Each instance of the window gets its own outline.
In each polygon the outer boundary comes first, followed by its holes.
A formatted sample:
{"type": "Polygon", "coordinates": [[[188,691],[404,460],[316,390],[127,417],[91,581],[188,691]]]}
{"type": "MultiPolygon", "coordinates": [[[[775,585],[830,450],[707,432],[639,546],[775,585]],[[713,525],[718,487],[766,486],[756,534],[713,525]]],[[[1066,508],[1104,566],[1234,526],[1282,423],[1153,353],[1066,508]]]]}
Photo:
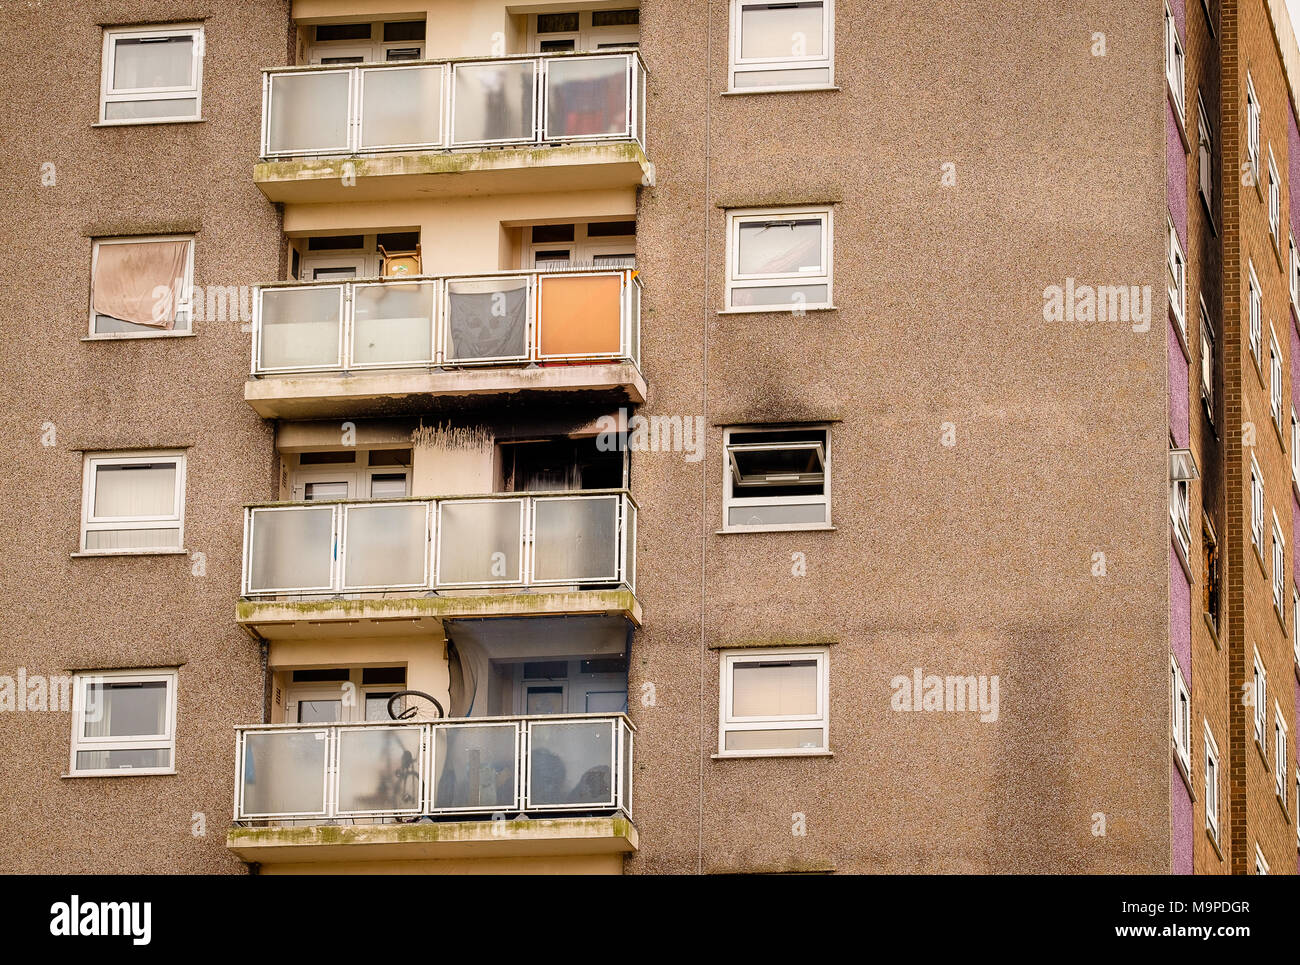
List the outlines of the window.
{"type": "Polygon", "coordinates": [[[1291,468],[1294,484],[1300,489],[1300,420],[1293,406],[1291,412],[1291,468]]]}
{"type": "Polygon", "coordinates": [[[1185,560],[1190,552],[1190,479],[1175,479],[1170,481],[1170,517],[1175,536],[1182,551],[1185,560]]]}
{"type": "Polygon", "coordinates": [[[1271,146],[1269,150],[1268,175],[1268,211],[1270,234],[1275,246],[1280,246],[1280,227],[1281,197],[1280,178],[1271,146]]]}
{"type": "Polygon", "coordinates": [[[1184,51],[1178,34],[1176,22],[1168,5],[1166,5],[1165,16],[1165,58],[1166,76],[1170,93],[1180,120],[1185,120],[1185,110],[1184,51]]]}
{"type": "Polygon", "coordinates": [[[728,213],[726,309],[741,311],[768,310],[799,310],[831,307],[832,255],[832,211],[828,208],[737,209],[728,213]]]}
{"type": "Polygon", "coordinates": [[[191,330],[194,251],[193,236],[148,236],[96,240],[92,246],[91,287],[89,333],[91,337],[151,337],[187,333],[191,330]]]}
{"type": "Polygon", "coordinates": [[[833,0],[806,0],[802,2],[767,3],[731,0],[731,52],[730,81],[732,90],[785,89],[828,87],[833,85],[833,0]]]}
{"type": "Polygon", "coordinates": [[[828,688],[828,654],[825,649],[797,650],[781,648],[723,653],[721,665],[719,756],[793,755],[828,752],[827,692],[828,688]]]}
{"type": "Polygon", "coordinates": [[[639,43],[639,8],[578,11],[535,14],[529,17],[529,50],[537,53],[594,51],[624,47],[636,47],[639,43]]]}
{"type": "Polygon", "coordinates": [[[1212,838],[1217,841],[1219,837],[1219,751],[1207,721],[1204,725],[1205,755],[1205,806],[1206,826],[1212,838]]]}
{"type": "Polygon", "coordinates": [[[1285,542],[1276,513],[1273,517],[1272,548],[1272,585],[1274,606],[1279,618],[1285,622],[1284,599],[1285,542]]]}
{"type": "Polygon", "coordinates": [[[1293,638],[1293,649],[1295,658],[1297,665],[1300,665],[1300,591],[1293,584],[1292,634],[1293,638]]]}
{"type": "Polygon", "coordinates": [[[1255,864],[1255,873],[1258,875],[1269,875],[1269,866],[1265,859],[1261,849],[1257,843],[1256,847],[1255,864]]]}
{"type": "Polygon", "coordinates": [[[131,454],[86,454],[84,469],[81,553],[99,554],[180,551],[182,547],[185,481],[185,455],[179,452],[147,452],[131,454]]]}
{"type": "Polygon", "coordinates": [[[743,530],[788,530],[827,527],[830,523],[830,472],[829,427],[822,426],[802,428],[731,428],[724,432],[724,472],[723,491],[724,531],[743,530]]]}
{"type": "Polygon", "coordinates": [[[177,672],[173,670],[105,671],[75,674],[73,684],[73,724],[69,774],[113,776],[172,773],[174,765],[177,672]]]}
{"type": "Polygon", "coordinates": [[[1176,660],[1171,657],[1172,739],[1174,750],[1181,768],[1190,781],[1190,718],[1191,714],[1190,695],[1184,678],[1176,660]]]}
{"type": "Polygon", "coordinates": [[[1246,80],[1247,88],[1246,110],[1247,116],[1247,155],[1257,188],[1259,183],[1260,136],[1261,118],[1260,104],[1253,85],[1253,79],[1248,71],[1246,80]]]}
{"type": "Polygon", "coordinates": [[[1213,128],[1211,119],[1199,91],[1197,95],[1198,141],[1198,181],[1200,193],[1204,201],[1207,213],[1213,219],[1213,128]]]}
{"type": "Polygon", "coordinates": [[[202,25],[141,28],[117,28],[105,30],[102,63],[100,123],[117,124],[170,122],[200,119],[204,37],[202,25]]]}
{"type": "Polygon", "coordinates": [[[1257,650],[1254,653],[1253,691],[1254,703],[1254,735],[1257,743],[1264,749],[1266,719],[1267,697],[1267,673],[1257,650]]]}
{"type": "Polygon", "coordinates": [[[1217,635],[1220,585],[1219,570],[1219,552],[1215,538],[1207,518],[1203,531],[1203,607],[1213,630],[1217,635]]]}
{"type": "Polygon", "coordinates": [[[1215,416],[1214,401],[1215,374],[1216,370],[1215,357],[1215,335],[1203,297],[1200,301],[1201,368],[1201,394],[1207,419],[1213,424],[1215,416]]]}
{"type": "Polygon", "coordinates": [[[1276,792],[1285,807],[1287,796],[1287,788],[1289,775],[1287,743],[1288,739],[1288,730],[1281,707],[1275,702],[1274,740],[1275,752],[1275,776],[1276,792]]]}
{"type": "Polygon", "coordinates": [[[1283,378],[1282,357],[1275,333],[1270,325],[1270,342],[1269,361],[1270,383],[1270,413],[1279,434],[1282,434],[1282,414],[1283,378]]]}
{"type": "Polygon", "coordinates": [[[1187,331],[1185,316],[1186,292],[1186,260],[1175,229],[1171,221],[1168,225],[1169,237],[1168,268],[1168,294],[1170,308],[1185,344],[1187,331]]]}
{"type": "Polygon", "coordinates": [[[1294,235],[1289,237],[1289,269],[1290,295],[1293,306],[1300,310],[1300,251],[1297,247],[1294,235]]]}
{"type": "Polygon", "coordinates": [[[1262,476],[1253,455],[1251,459],[1251,527],[1252,543],[1261,557],[1263,552],[1264,498],[1262,476]]]}
{"type": "Polygon", "coordinates": [[[342,64],[414,61],[424,58],[424,42],[426,38],[426,22],[422,20],[407,21],[319,24],[308,28],[312,41],[306,49],[306,62],[312,64],[338,65],[342,64]]]}
{"type": "Polygon", "coordinates": [[[1262,321],[1262,292],[1253,265],[1253,261],[1248,261],[1249,280],[1248,307],[1249,341],[1251,352],[1258,367],[1261,361],[1262,321]]]}

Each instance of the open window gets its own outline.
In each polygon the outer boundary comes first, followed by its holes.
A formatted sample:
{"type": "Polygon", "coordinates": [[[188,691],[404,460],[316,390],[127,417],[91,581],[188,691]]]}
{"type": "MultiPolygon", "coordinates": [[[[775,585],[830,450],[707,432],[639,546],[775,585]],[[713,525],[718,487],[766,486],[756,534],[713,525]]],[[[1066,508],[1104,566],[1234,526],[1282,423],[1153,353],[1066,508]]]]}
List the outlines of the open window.
{"type": "Polygon", "coordinates": [[[113,670],[75,674],[73,682],[73,725],[69,774],[76,776],[125,776],[174,773],[177,670],[138,671],[113,670]]]}
{"type": "Polygon", "coordinates": [[[100,108],[100,124],[156,123],[200,120],[204,34],[202,25],[170,25],[155,27],[113,28],[104,30],[100,108]]]}
{"type": "Polygon", "coordinates": [[[724,433],[724,531],[824,528],[830,524],[830,471],[828,426],[800,428],[730,428],[724,433]]]}
{"type": "Polygon", "coordinates": [[[735,91],[831,87],[833,83],[833,0],[805,0],[801,2],[751,2],[747,0],[732,0],[731,17],[730,87],[735,91]]]}
{"type": "Polygon", "coordinates": [[[91,285],[89,336],[110,338],[163,336],[188,333],[191,329],[194,249],[194,237],[178,235],[96,239],[92,246],[91,285]]]}
{"type": "Polygon", "coordinates": [[[737,311],[795,311],[832,307],[832,211],[828,208],[731,209],[727,214],[727,280],[725,309],[737,311]]]}
{"type": "Polygon", "coordinates": [[[774,648],[724,652],[721,661],[719,756],[759,756],[820,754],[828,751],[828,651],[824,648],[803,650],[774,648]]]}
{"type": "Polygon", "coordinates": [[[181,452],[146,452],[142,453],[94,453],[85,455],[84,468],[81,552],[88,554],[179,552],[183,545],[185,474],[185,455],[181,452]]]}

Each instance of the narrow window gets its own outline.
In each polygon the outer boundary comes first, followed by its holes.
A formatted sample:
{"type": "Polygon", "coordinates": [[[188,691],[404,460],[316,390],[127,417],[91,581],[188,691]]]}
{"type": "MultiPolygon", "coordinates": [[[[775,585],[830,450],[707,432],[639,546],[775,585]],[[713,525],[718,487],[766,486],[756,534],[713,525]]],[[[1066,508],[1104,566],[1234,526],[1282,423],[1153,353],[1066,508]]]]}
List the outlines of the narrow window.
{"type": "Polygon", "coordinates": [[[1205,805],[1206,827],[1211,837],[1217,842],[1219,835],[1219,751],[1207,721],[1204,725],[1205,753],[1205,805]]]}
{"type": "Polygon", "coordinates": [[[1180,120],[1185,120],[1185,90],[1184,51],[1178,34],[1176,22],[1168,5],[1166,5],[1165,15],[1166,61],[1166,76],[1170,93],[1180,120]]]}
{"type": "Polygon", "coordinates": [[[1172,739],[1173,747],[1183,772],[1190,777],[1190,718],[1191,712],[1189,691],[1180,668],[1175,660],[1171,658],[1172,739]]]}
{"type": "Polygon", "coordinates": [[[1203,297],[1200,301],[1201,367],[1201,394],[1207,419],[1213,424],[1215,420],[1214,394],[1216,369],[1215,348],[1215,335],[1203,297]]]}
{"type": "Polygon", "coordinates": [[[1248,261],[1249,280],[1248,305],[1249,343],[1251,351],[1257,366],[1261,364],[1262,318],[1262,292],[1253,265],[1253,261],[1248,261]]]}
{"type": "Polygon", "coordinates": [[[1265,740],[1267,697],[1267,673],[1257,650],[1254,654],[1254,673],[1253,677],[1254,691],[1254,734],[1256,742],[1263,748],[1265,740]]]}
{"type": "Polygon", "coordinates": [[[1173,224],[1169,222],[1168,226],[1169,236],[1168,267],[1168,293],[1170,309],[1172,313],[1185,342],[1187,330],[1185,316],[1186,294],[1186,260],[1173,224]]]}

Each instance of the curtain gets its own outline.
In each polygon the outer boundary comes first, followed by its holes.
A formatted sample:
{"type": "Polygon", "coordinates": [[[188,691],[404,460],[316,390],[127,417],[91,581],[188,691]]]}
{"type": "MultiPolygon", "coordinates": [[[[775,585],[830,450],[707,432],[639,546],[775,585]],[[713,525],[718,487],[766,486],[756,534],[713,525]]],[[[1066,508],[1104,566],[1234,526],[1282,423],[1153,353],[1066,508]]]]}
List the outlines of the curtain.
{"type": "Polygon", "coordinates": [[[189,241],[174,241],[100,244],[94,270],[92,304],[93,312],[131,323],[171,330],[176,320],[177,296],[183,289],[189,241]]]}

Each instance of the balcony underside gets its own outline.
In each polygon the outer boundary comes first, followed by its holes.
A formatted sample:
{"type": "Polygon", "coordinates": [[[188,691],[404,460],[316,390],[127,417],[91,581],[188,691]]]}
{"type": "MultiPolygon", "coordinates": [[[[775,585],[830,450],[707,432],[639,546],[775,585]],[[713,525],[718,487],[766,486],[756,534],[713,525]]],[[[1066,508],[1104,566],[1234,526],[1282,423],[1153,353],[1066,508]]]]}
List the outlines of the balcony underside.
{"type": "Polygon", "coordinates": [[[332,825],[252,828],[236,827],[227,831],[227,848],[245,862],[259,864],[262,873],[620,873],[624,855],[638,850],[638,832],[629,818],[617,816],[551,818],[531,820],[426,822],[406,824],[332,825]]]}
{"type": "Polygon", "coordinates": [[[264,195],[273,202],[314,203],[420,199],[495,194],[519,194],[579,190],[594,190],[654,185],[654,168],[636,142],[607,143],[453,152],[425,152],[266,161],[256,164],[253,178],[264,195]],[[342,184],[345,177],[355,182],[348,186],[342,184]]]}
{"type": "Polygon", "coordinates": [[[455,371],[418,369],[374,371],[344,374],[335,372],[269,375],[245,382],[245,399],[261,417],[269,419],[331,418],[364,415],[405,415],[426,413],[434,400],[445,404],[468,403],[485,396],[525,403],[536,401],[545,404],[573,401],[618,405],[644,403],[647,387],[642,373],[631,362],[522,368],[469,368],[455,371]]]}
{"type": "Polygon", "coordinates": [[[264,639],[318,639],[328,637],[391,636],[441,631],[445,620],[484,618],[579,615],[623,616],[638,627],[642,621],[641,605],[632,592],[624,589],[550,591],[546,592],[488,592],[457,596],[296,600],[239,600],[236,621],[264,639]]]}

